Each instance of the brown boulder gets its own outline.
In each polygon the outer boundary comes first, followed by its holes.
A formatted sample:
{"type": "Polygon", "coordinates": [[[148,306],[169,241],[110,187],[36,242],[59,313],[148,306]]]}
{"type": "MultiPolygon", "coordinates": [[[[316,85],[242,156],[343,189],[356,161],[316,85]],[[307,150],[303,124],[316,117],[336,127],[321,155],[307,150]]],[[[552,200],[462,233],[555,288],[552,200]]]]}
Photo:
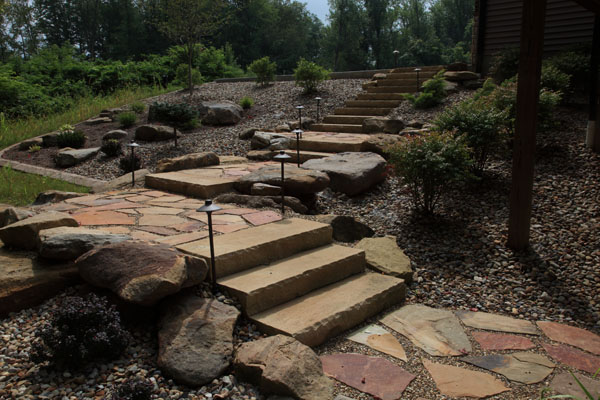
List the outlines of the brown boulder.
{"type": "Polygon", "coordinates": [[[188,287],[201,283],[206,276],[208,268],[205,260],[181,255],[169,246],[162,244],[156,244],[140,241],[126,241],[97,248],[86,253],[76,260],[81,277],[89,283],[95,286],[108,289],[115,293],[125,301],[145,306],[153,305],[166,296],[176,293],[183,287],[188,287]]]}
{"type": "Polygon", "coordinates": [[[296,399],[306,400],[329,399],[333,397],[332,391],[333,387],[331,380],[324,375],[321,361],[313,350],[293,338],[281,335],[277,335],[253,342],[245,343],[238,349],[234,362],[234,368],[241,378],[258,385],[262,393],[290,396],[296,399]]]}
{"type": "Polygon", "coordinates": [[[315,217],[317,221],[331,225],[333,229],[333,239],[342,242],[353,242],[364,238],[373,236],[374,232],[370,227],[356,220],[350,216],[326,215],[319,215],[315,217]]]}
{"type": "Polygon", "coordinates": [[[363,132],[368,133],[380,133],[384,132],[385,125],[389,118],[383,117],[369,117],[362,122],[362,126],[363,132]]]}
{"type": "MultiPolygon", "coordinates": [[[[303,168],[299,168],[288,163],[285,167],[285,175],[284,190],[286,195],[296,196],[300,196],[317,193],[325,189],[329,185],[330,180],[326,173],[303,168]]],[[[247,194],[251,192],[252,185],[256,183],[263,183],[277,186],[281,186],[281,167],[278,165],[270,165],[261,168],[253,172],[242,177],[234,183],[235,189],[242,193],[247,194]]]]}
{"type": "Polygon", "coordinates": [[[446,81],[459,82],[479,79],[479,75],[476,73],[469,71],[446,71],[444,74],[444,79],[448,80],[446,81]]]}
{"type": "Polygon", "coordinates": [[[362,150],[366,152],[372,152],[380,155],[385,157],[387,149],[400,141],[401,139],[400,135],[395,135],[383,133],[371,135],[362,145],[362,150]]]}
{"type": "Polygon", "coordinates": [[[199,168],[215,165],[219,165],[219,158],[214,152],[204,152],[200,153],[194,153],[174,158],[160,160],[157,164],[156,171],[157,173],[199,168]]]}
{"type": "Polygon", "coordinates": [[[49,190],[38,194],[35,201],[34,201],[33,205],[41,205],[51,203],[57,203],[68,199],[85,196],[85,193],[68,192],[53,190],[49,190]]]}
{"type": "Polygon", "coordinates": [[[6,226],[0,229],[0,238],[6,246],[29,250],[35,249],[37,245],[38,234],[40,230],[54,228],[62,226],[68,226],[75,227],[79,226],[78,222],[68,214],[57,212],[46,212],[19,221],[6,226]]]}
{"type": "Polygon", "coordinates": [[[240,313],[235,307],[227,305],[216,300],[201,298],[192,293],[182,294],[167,299],[161,306],[162,312],[158,333],[159,343],[158,366],[167,374],[180,383],[191,386],[199,386],[210,382],[215,378],[219,376],[230,366],[233,350],[233,330],[240,313]]]}
{"type": "Polygon", "coordinates": [[[21,220],[31,217],[36,213],[26,209],[13,207],[9,205],[0,205],[0,228],[14,223],[21,220]]]}
{"type": "Polygon", "coordinates": [[[132,239],[127,235],[112,234],[101,230],[81,228],[79,227],[57,227],[59,228],[46,229],[39,232],[39,241],[38,250],[41,257],[55,260],[70,261],[75,259],[95,247],[132,239]]]}
{"type": "Polygon", "coordinates": [[[173,128],[167,126],[155,125],[144,125],[137,128],[135,132],[135,140],[148,141],[148,142],[157,141],[161,141],[170,140],[174,139],[174,132],[173,128]]]}

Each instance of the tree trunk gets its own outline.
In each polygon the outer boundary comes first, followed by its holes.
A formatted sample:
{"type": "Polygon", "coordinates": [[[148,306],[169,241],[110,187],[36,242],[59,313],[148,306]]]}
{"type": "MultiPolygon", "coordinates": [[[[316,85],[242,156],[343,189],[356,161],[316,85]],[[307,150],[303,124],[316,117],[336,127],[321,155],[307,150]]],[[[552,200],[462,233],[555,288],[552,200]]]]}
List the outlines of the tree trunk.
{"type": "Polygon", "coordinates": [[[193,86],[192,77],[192,69],[193,53],[194,45],[189,43],[188,42],[187,48],[188,46],[188,86],[190,99],[192,97],[194,88],[193,86]]]}

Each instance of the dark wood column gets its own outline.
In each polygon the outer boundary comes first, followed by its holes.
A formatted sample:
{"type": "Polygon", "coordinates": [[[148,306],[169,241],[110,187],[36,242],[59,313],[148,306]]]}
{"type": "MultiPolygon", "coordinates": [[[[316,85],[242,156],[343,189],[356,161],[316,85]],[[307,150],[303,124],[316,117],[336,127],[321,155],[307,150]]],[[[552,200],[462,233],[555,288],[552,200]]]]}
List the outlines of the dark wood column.
{"type": "Polygon", "coordinates": [[[588,130],[587,132],[586,145],[595,152],[600,152],[600,125],[597,121],[600,105],[598,101],[598,70],[600,58],[600,18],[597,13],[594,20],[594,29],[592,45],[592,50],[590,66],[590,87],[589,110],[588,130]]]}
{"type": "Polygon", "coordinates": [[[518,81],[514,148],[513,152],[512,181],[510,200],[510,211],[508,229],[508,246],[516,250],[522,250],[528,247],[529,243],[535,156],[537,119],[539,96],[539,87],[543,47],[546,0],[529,0],[523,2],[523,7],[520,46],[519,75],[518,81]]]}

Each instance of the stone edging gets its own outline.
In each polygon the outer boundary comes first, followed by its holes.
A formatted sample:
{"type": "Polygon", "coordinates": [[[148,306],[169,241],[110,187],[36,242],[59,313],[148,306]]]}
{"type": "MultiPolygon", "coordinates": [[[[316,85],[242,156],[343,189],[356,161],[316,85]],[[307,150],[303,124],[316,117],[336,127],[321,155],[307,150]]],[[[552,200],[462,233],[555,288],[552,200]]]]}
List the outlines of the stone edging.
{"type": "MultiPolygon", "coordinates": [[[[379,70],[365,70],[355,71],[333,72],[330,75],[330,79],[370,79],[374,74],[379,73],[389,73],[391,69],[381,69],[379,70]]],[[[243,78],[223,78],[214,80],[215,83],[224,83],[247,82],[252,82],[257,79],[254,77],[245,77],[243,78]]],[[[276,75],[274,81],[294,81],[294,76],[292,75],[276,75]]]]}

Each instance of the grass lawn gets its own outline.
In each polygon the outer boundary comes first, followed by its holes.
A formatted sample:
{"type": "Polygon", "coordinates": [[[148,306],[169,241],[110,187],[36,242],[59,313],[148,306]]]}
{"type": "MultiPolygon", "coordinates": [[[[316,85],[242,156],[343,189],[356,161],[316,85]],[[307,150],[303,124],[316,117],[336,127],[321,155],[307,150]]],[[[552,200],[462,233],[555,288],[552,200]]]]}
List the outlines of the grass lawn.
{"type": "Polygon", "coordinates": [[[87,193],[89,188],[73,184],[47,177],[19,172],[13,170],[9,167],[3,167],[0,171],[0,203],[18,206],[28,205],[32,203],[40,192],[48,190],[54,190],[69,191],[87,193]]]}

